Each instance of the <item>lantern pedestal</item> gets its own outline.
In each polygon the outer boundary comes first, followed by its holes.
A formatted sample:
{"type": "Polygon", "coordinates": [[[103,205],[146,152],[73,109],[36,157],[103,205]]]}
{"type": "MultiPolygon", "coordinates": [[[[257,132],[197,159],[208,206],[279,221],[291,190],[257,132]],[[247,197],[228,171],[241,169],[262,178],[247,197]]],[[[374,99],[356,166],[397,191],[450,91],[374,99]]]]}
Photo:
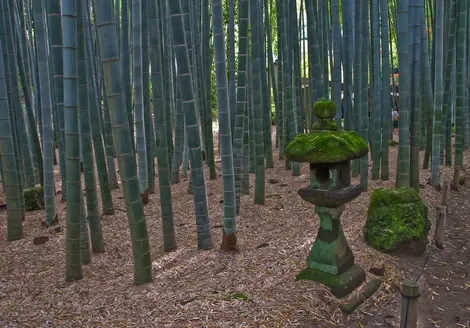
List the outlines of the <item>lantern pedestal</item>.
{"type": "Polygon", "coordinates": [[[336,297],[340,298],[347,295],[363,283],[365,279],[365,273],[362,268],[354,264],[354,256],[349,246],[341,226],[340,217],[344,209],[344,205],[335,208],[331,208],[322,206],[315,206],[315,212],[320,216],[320,227],[315,241],[311,248],[310,253],[307,259],[307,268],[301,271],[297,276],[296,280],[310,280],[319,282],[327,286],[336,297]]]}

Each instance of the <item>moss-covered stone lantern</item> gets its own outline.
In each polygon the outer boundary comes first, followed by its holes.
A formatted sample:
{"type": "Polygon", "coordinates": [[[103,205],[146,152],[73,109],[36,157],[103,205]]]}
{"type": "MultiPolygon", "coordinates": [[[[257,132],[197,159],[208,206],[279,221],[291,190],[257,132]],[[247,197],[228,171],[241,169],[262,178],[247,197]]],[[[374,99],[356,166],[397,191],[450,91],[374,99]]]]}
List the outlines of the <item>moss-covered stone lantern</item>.
{"type": "Polygon", "coordinates": [[[313,131],[309,134],[299,134],[288,146],[284,152],[288,160],[299,162],[310,162],[310,186],[298,190],[298,194],[306,201],[315,205],[315,212],[320,216],[320,227],[315,241],[311,248],[307,261],[307,268],[298,273],[297,280],[304,279],[316,281],[328,286],[336,297],[343,297],[362,284],[365,279],[365,273],[362,268],[354,264],[354,257],[343,232],[340,219],[346,203],[358,197],[362,191],[362,187],[358,185],[351,185],[350,166],[350,161],[368,154],[368,145],[356,132],[339,130],[334,120],[336,109],[335,103],[327,100],[317,101],[314,107],[314,113],[317,119],[313,131]]]}

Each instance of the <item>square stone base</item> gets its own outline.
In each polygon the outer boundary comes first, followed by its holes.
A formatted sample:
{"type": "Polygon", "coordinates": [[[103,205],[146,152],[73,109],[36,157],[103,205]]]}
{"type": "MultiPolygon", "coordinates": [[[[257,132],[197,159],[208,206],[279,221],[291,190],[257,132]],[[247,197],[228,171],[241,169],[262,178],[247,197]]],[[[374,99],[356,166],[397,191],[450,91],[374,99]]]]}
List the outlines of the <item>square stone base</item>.
{"type": "Polygon", "coordinates": [[[353,265],[347,270],[341,274],[335,275],[328,273],[323,272],[319,270],[308,268],[304,269],[297,275],[296,280],[309,280],[318,282],[330,288],[330,290],[335,297],[341,298],[349,294],[362,284],[365,280],[366,276],[364,270],[357,265],[353,265]]]}

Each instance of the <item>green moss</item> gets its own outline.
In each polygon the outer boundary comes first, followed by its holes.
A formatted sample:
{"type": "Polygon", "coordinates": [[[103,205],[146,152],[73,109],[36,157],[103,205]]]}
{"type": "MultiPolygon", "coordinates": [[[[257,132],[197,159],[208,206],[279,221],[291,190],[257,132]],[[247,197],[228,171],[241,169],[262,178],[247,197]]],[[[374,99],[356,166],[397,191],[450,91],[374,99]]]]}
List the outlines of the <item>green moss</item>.
{"type": "Polygon", "coordinates": [[[350,131],[314,131],[309,134],[298,134],[295,138],[285,149],[285,155],[289,160],[297,162],[322,163],[336,163],[362,157],[368,153],[368,146],[364,139],[359,136],[356,132],[350,131]]]}
{"type": "Polygon", "coordinates": [[[237,299],[241,300],[245,302],[246,301],[248,301],[248,296],[243,293],[235,292],[237,293],[234,293],[228,296],[228,299],[237,299]]]}
{"type": "Polygon", "coordinates": [[[35,210],[44,209],[44,191],[43,187],[32,187],[34,188],[29,188],[24,190],[25,210],[28,211],[33,211],[35,210]]]}
{"type": "Polygon", "coordinates": [[[393,140],[389,140],[389,146],[394,147],[398,145],[399,143],[398,142],[393,140]]]}
{"type": "Polygon", "coordinates": [[[331,101],[326,99],[321,99],[323,100],[317,101],[314,105],[314,113],[317,118],[322,119],[330,119],[335,117],[336,113],[336,105],[335,103],[331,101]]]}
{"type": "Polygon", "coordinates": [[[330,130],[334,131],[338,130],[338,127],[335,121],[331,119],[326,120],[324,119],[320,119],[314,124],[313,129],[316,130],[330,130]]]}
{"type": "Polygon", "coordinates": [[[411,188],[401,188],[396,190],[381,188],[376,190],[372,194],[367,216],[367,220],[364,229],[364,237],[367,243],[372,247],[379,250],[388,251],[392,251],[408,243],[416,241],[426,241],[431,224],[427,216],[427,208],[417,192],[411,188]]]}

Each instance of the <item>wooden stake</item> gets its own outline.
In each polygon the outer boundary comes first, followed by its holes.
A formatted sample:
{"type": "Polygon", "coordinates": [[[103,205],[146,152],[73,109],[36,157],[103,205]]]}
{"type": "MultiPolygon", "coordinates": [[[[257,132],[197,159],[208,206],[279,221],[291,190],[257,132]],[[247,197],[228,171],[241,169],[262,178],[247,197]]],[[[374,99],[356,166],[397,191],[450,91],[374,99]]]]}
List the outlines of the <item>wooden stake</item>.
{"type": "Polygon", "coordinates": [[[441,195],[440,205],[446,206],[447,210],[446,214],[450,214],[448,204],[450,196],[450,185],[449,181],[444,181],[442,190],[441,195]]]}
{"type": "Polygon", "coordinates": [[[436,208],[436,227],[434,239],[435,239],[435,244],[437,248],[442,249],[444,248],[444,234],[446,221],[447,207],[443,205],[438,205],[436,208]]]}
{"type": "Polygon", "coordinates": [[[417,328],[418,304],[418,299],[420,295],[419,286],[417,282],[413,280],[405,280],[402,284],[402,302],[401,313],[400,328],[417,328]]]}

